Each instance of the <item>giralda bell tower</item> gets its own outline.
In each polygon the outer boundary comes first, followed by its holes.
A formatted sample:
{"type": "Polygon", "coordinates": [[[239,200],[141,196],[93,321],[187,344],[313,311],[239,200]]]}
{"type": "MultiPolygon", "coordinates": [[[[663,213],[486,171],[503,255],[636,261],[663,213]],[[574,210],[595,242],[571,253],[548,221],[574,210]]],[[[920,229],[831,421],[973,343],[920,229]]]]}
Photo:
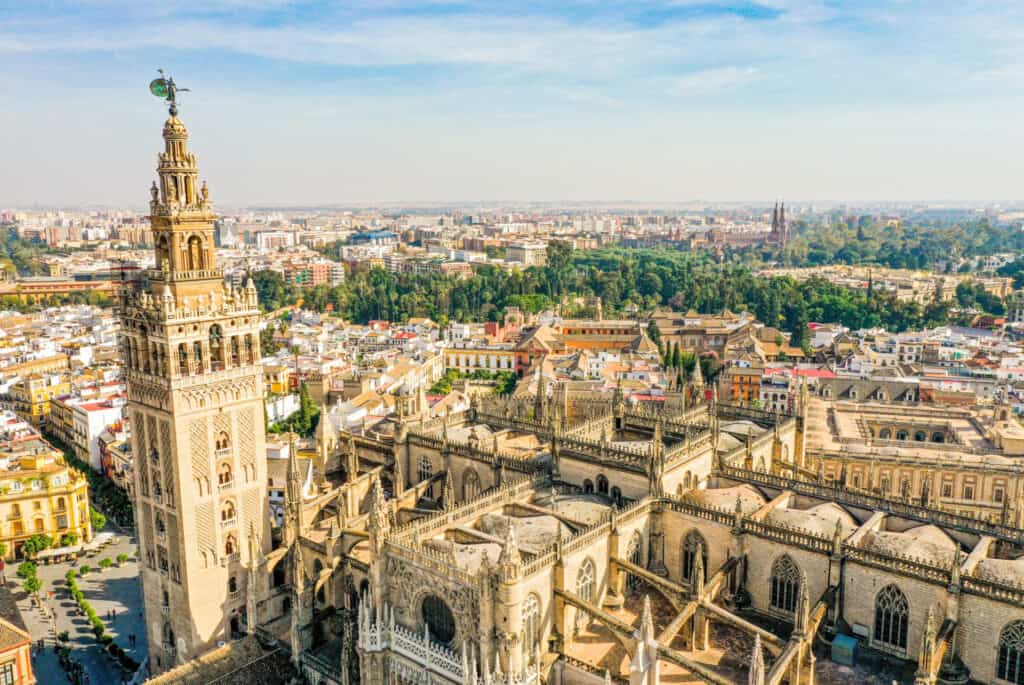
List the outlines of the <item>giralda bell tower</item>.
{"type": "Polygon", "coordinates": [[[206,184],[200,185],[195,155],[188,151],[188,132],[177,114],[174,80],[157,79],[150,88],[170,102],[170,115],[163,127],[164,150],[159,154],[158,179],[151,188],[150,213],[157,267],[121,293],[122,340],[135,459],[135,503],[148,641],[153,672],[160,672],[200,654],[259,623],[256,610],[265,573],[256,573],[271,542],[266,507],[266,472],[263,391],[259,344],[260,313],[251,279],[240,291],[226,284],[215,262],[213,213],[206,184]]]}

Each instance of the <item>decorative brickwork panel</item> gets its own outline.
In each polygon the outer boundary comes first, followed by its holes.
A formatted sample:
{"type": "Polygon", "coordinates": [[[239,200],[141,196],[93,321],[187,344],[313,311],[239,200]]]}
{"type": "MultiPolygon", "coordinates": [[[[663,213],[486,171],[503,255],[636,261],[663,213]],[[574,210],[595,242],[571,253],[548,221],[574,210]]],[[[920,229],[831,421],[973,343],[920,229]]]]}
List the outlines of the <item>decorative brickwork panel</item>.
{"type": "MultiPolygon", "coordinates": [[[[200,552],[209,555],[215,550],[214,521],[213,502],[204,502],[196,505],[195,510],[195,520],[196,538],[197,546],[200,552]]],[[[208,559],[212,563],[213,559],[208,559]]]]}
{"type": "Polygon", "coordinates": [[[190,448],[191,456],[193,477],[202,480],[208,480],[210,475],[208,423],[206,417],[193,419],[189,425],[190,448]]]}
{"type": "Polygon", "coordinates": [[[172,564],[180,564],[180,550],[181,540],[179,536],[179,527],[177,515],[169,514],[165,516],[168,543],[167,544],[168,548],[169,560],[172,564]]]}
{"type": "Polygon", "coordinates": [[[164,481],[165,487],[169,489],[173,486],[174,480],[174,460],[172,459],[171,432],[170,422],[166,420],[160,420],[160,449],[163,461],[164,481]]]}
{"type": "Polygon", "coordinates": [[[154,535],[153,520],[152,507],[147,504],[143,504],[140,508],[142,519],[142,528],[146,536],[152,541],[154,535]]]}
{"type": "MultiPolygon", "coordinates": [[[[146,433],[147,437],[146,454],[148,456],[153,448],[158,446],[157,440],[158,435],[156,418],[150,414],[147,418],[147,429],[146,433]]],[[[168,455],[165,452],[158,455],[162,458],[168,455]]]]}
{"type": "Polygon", "coordinates": [[[244,508],[241,521],[243,525],[244,535],[248,537],[249,526],[250,522],[255,524],[257,530],[263,529],[258,519],[260,493],[258,489],[248,488],[245,492],[243,498],[243,504],[244,508]]]}
{"type": "Polygon", "coordinates": [[[255,428],[254,409],[251,407],[246,407],[238,411],[237,415],[238,439],[238,452],[240,464],[244,465],[253,464],[255,461],[255,445],[254,432],[255,428]]]}
{"type": "Polygon", "coordinates": [[[140,492],[144,495],[149,495],[150,489],[148,470],[145,465],[149,457],[149,452],[147,446],[145,422],[145,415],[141,412],[133,412],[131,424],[133,428],[133,433],[135,437],[135,446],[134,457],[136,465],[136,471],[139,477],[139,486],[140,492]]]}

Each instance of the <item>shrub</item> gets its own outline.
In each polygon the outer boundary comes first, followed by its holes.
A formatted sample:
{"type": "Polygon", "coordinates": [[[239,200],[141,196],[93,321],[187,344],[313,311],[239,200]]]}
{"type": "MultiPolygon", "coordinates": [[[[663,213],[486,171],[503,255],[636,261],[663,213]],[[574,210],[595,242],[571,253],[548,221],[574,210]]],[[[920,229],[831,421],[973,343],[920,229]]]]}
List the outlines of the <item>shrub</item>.
{"type": "Polygon", "coordinates": [[[57,638],[58,642],[64,643],[69,641],[70,637],[69,631],[63,631],[57,634],[57,638]]]}
{"type": "Polygon", "coordinates": [[[37,575],[37,568],[36,564],[30,561],[26,561],[18,565],[17,572],[17,576],[23,579],[28,579],[37,575]]]}
{"type": "Polygon", "coordinates": [[[127,562],[129,558],[129,555],[125,553],[121,553],[117,555],[116,560],[118,564],[123,564],[127,562]]]}
{"type": "Polygon", "coordinates": [[[109,569],[113,564],[112,560],[108,557],[101,559],[98,563],[100,568],[104,570],[109,569]]]}
{"type": "Polygon", "coordinates": [[[37,576],[33,576],[25,579],[23,586],[24,590],[29,594],[33,594],[37,593],[41,590],[43,583],[37,576]]]}
{"type": "Polygon", "coordinates": [[[79,572],[80,576],[84,577],[86,575],[91,571],[91,567],[88,565],[82,565],[79,572]]]}
{"type": "Polygon", "coordinates": [[[70,587],[74,583],[76,578],[77,580],[78,575],[77,571],[71,568],[65,575],[65,577],[70,587]]]}
{"type": "Polygon", "coordinates": [[[78,540],[78,536],[74,533],[65,533],[60,539],[60,546],[64,547],[68,547],[72,546],[76,544],[78,540]]]}

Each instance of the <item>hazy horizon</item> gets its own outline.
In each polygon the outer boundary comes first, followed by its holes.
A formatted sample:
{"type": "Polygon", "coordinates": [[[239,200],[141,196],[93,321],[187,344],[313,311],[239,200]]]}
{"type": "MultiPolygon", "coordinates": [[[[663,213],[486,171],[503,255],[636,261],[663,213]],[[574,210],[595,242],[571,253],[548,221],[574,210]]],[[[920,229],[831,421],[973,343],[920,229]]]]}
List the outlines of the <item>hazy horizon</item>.
{"type": "Polygon", "coordinates": [[[1018,160],[1024,137],[1016,120],[1024,100],[1024,8],[988,0],[865,2],[806,0],[518,3],[379,0],[342,6],[324,2],[213,0],[200,5],[176,0],[145,8],[125,0],[6,8],[0,28],[0,123],[9,134],[0,175],[0,206],[145,208],[167,109],[146,87],[161,66],[192,92],[182,94],[180,112],[218,208],[504,204],[753,204],[781,197],[794,204],[948,203],[955,205],[1021,201],[1018,160]]]}

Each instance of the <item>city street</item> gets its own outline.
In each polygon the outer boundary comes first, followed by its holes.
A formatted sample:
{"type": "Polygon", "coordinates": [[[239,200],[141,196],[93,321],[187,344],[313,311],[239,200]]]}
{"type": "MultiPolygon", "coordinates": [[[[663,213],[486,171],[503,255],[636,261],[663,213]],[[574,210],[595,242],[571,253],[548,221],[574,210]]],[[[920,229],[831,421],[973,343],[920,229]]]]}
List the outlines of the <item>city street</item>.
{"type": "MultiPolygon", "coordinates": [[[[115,661],[104,653],[95,639],[86,617],[79,615],[77,605],[68,595],[65,574],[73,566],[69,563],[39,565],[37,574],[43,581],[43,608],[35,608],[21,588],[21,579],[16,576],[16,564],[8,565],[5,573],[8,584],[18,599],[18,604],[30,632],[35,640],[45,639],[45,650],[33,656],[33,665],[38,682],[47,685],[69,682],[59,662],[55,648],[57,632],[69,631],[73,659],[83,663],[91,685],[116,685],[121,682],[121,670],[115,661]],[[53,610],[56,626],[47,616],[47,610],[53,610]]],[[[93,570],[78,581],[79,589],[107,626],[107,632],[114,637],[115,642],[141,663],[147,658],[144,624],[140,614],[142,606],[134,539],[108,526],[108,530],[118,536],[118,542],[108,546],[93,556],[79,559],[77,568],[87,564],[93,570]],[[98,561],[108,556],[113,561],[120,552],[127,554],[132,558],[121,567],[115,565],[103,572],[98,569],[98,561]],[[136,634],[137,643],[134,649],[129,649],[128,634],[136,634]],[[113,609],[116,613],[114,620],[109,620],[107,613],[113,609]]]]}

